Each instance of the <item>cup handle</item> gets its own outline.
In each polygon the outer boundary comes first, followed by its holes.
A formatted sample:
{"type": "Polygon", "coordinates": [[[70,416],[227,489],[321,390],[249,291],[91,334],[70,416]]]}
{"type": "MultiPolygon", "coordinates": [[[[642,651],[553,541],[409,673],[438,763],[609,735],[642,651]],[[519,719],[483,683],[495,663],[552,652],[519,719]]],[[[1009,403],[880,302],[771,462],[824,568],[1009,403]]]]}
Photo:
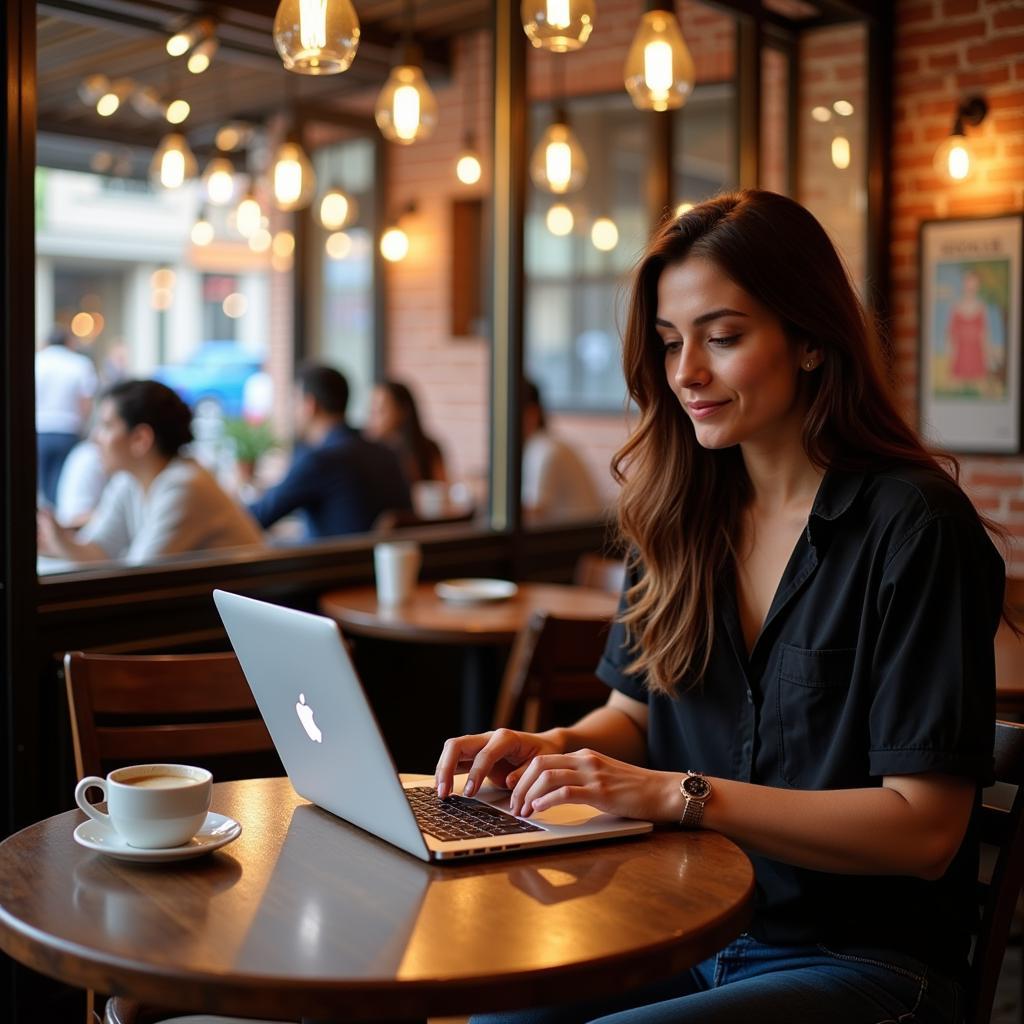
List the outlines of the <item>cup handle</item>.
{"type": "Polygon", "coordinates": [[[89,776],[80,780],[75,789],[75,800],[81,810],[87,815],[107,827],[111,827],[111,822],[109,814],[100,811],[90,802],[86,798],[86,791],[91,787],[97,787],[102,791],[104,802],[107,798],[107,788],[105,779],[95,776],[89,776]]]}

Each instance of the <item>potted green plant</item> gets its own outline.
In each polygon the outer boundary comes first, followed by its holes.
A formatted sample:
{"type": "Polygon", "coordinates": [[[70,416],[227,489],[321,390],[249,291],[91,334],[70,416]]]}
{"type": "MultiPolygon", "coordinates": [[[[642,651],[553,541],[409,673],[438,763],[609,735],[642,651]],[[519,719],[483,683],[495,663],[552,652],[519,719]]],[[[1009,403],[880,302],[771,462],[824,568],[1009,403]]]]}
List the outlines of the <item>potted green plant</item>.
{"type": "Polygon", "coordinates": [[[277,444],[268,422],[252,423],[242,418],[226,419],[224,425],[224,436],[231,445],[238,470],[239,479],[246,483],[252,480],[257,460],[277,444]]]}

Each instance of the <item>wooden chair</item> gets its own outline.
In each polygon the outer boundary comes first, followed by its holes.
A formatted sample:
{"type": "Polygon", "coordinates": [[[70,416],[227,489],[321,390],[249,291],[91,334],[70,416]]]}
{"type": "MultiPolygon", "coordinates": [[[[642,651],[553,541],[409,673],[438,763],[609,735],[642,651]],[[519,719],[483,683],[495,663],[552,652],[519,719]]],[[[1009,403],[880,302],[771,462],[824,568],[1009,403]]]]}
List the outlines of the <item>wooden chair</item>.
{"type": "MultiPolygon", "coordinates": [[[[64,668],[78,777],[104,774],[115,766],[137,762],[183,762],[213,767],[217,779],[243,776],[237,766],[255,760],[268,771],[281,770],[276,752],[234,653],[183,655],[129,656],[70,652],[65,655],[64,668]]],[[[104,1024],[144,1024],[178,1016],[177,1010],[140,1004],[124,997],[111,997],[106,1004],[104,1024]]]]}
{"type": "Polygon", "coordinates": [[[140,762],[183,761],[214,768],[216,778],[245,777],[245,770],[224,773],[227,766],[258,762],[262,773],[282,773],[274,747],[234,653],[140,656],[109,655],[68,652],[64,663],[77,775],[102,775],[117,765],[140,762]]]}
{"type": "Polygon", "coordinates": [[[979,827],[983,850],[991,846],[994,856],[990,878],[979,881],[981,921],[972,952],[966,1024],[988,1024],[1008,937],[1024,875],[1024,724],[997,721],[995,741],[995,776],[1001,790],[1008,786],[1016,787],[1008,806],[998,806],[994,799],[995,791],[987,791],[979,815],[979,827]]]}
{"type": "Polygon", "coordinates": [[[594,674],[604,649],[610,622],[603,619],[578,619],[556,616],[538,609],[534,613],[514,643],[498,695],[493,728],[520,727],[529,731],[542,730],[575,718],[576,714],[604,703],[609,691],[594,674]]]}
{"type": "Polygon", "coordinates": [[[625,560],[608,558],[595,553],[586,552],[579,557],[574,568],[573,583],[577,585],[597,588],[617,595],[621,592],[626,576],[625,560]]]}

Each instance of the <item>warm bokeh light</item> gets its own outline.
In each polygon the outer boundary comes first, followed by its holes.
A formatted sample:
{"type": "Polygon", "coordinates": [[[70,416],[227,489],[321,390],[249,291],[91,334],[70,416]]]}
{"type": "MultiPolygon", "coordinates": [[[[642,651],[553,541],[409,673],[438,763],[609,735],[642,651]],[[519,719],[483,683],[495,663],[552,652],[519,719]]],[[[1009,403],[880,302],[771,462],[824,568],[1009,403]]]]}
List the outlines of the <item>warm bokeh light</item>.
{"type": "Polygon", "coordinates": [[[187,101],[181,99],[177,99],[172,101],[168,104],[165,116],[167,121],[172,124],[179,124],[184,122],[188,117],[191,111],[190,106],[187,101]]]}
{"type": "Polygon", "coordinates": [[[243,294],[236,292],[232,292],[225,297],[222,304],[222,308],[225,315],[233,319],[237,319],[243,316],[247,310],[247,299],[243,294]]]}
{"type": "Polygon", "coordinates": [[[819,105],[811,109],[811,117],[816,121],[820,123],[825,123],[832,119],[832,111],[827,107],[819,105]]]}
{"type": "Polygon", "coordinates": [[[854,112],[854,107],[852,103],[843,99],[835,101],[832,106],[834,111],[839,115],[845,117],[851,116],[854,112]]]}
{"type": "Polygon", "coordinates": [[[166,47],[166,52],[173,57],[179,57],[185,54],[192,44],[192,39],[188,33],[180,32],[173,35],[167,40],[166,47]]]}
{"type": "Polygon", "coordinates": [[[151,294],[151,304],[153,309],[160,311],[166,311],[172,305],[173,299],[173,291],[168,288],[154,288],[151,294]]]}
{"type": "Polygon", "coordinates": [[[272,242],[272,238],[270,233],[266,228],[260,227],[249,236],[248,241],[248,245],[251,250],[255,252],[265,252],[270,249],[272,242]]]}
{"type": "Polygon", "coordinates": [[[851,149],[849,140],[844,135],[836,135],[833,139],[831,145],[831,157],[833,165],[838,169],[844,170],[849,167],[851,160],[851,149]]]}
{"type": "Polygon", "coordinates": [[[213,225],[205,219],[201,218],[195,222],[190,232],[190,237],[193,244],[202,247],[208,245],[213,241],[215,233],[213,225]]]}
{"type": "Polygon", "coordinates": [[[467,185],[474,185],[480,180],[482,173],[481,163],[477,155],[472,152],[465,152],[459,157],[456,167],[456,174],[459,181],[467,185]]]}
{"type": "Polygon", "coordinates": [[[694,208],[694,204],[689,202],[682,202],[676,207],[675,214],[678,217],[684,215],[694,208]]]}
{"type": "Polygon", "coordinates": [[[383,257],[390,262],[397,262],[402,260],[407,256],[409,249],[409,240],[407,235],[400,227],[391,227],[382,234],[380,245],[380,251],[383,257]]]}
{"type": "Polygon", "coordinates": [[[570,208],[564,204],[558,203],[551,206],[546,214],[545,221],[547,229],[553,234],[560,237],[568,235],[573,229],[575,223],[573,214],[570,208]]]}
{"type": "Polygon", "coordinates": [[[235,221],[238,232],[244,237],[248,238],[262,226],[262,211],[259,203],[250,192],[239,204],[235,212],[235,221]]]}
{"type": "Polygon", "coordinates": [[[212,159],[207,166],[203,178],[207,197],[212,204],[219,205],[227,205],[232,200],[235,189],[235,181],[234,166],[228,158],[219,156],[212,159]]]}
{"type": "Polygon", "coordinates": [[[607,217],[597,218],[592,226],[591,231],[591,242],[600,251],[607,252],[612,250],[617,246],[619,239],[619,231],[614,221],[607,217]]]}
{"type": "Polygon", "coordinates": [[[154,289],[173,289],[176,282],[176,276],[174,271],[170,268],[165,267],[155,270],[151,276],[151,284],[154,289]]]}
{"type": "Polygon", "coordinates": [[[79,338],[85,338],[90,336],[94,333],[95,327],[95,322],[93,316],[87,312],[79,312],[71,320],[70,327],[72,334],[79,338]]]}
{"type": "Polygon", "coordinates": [[[326,253],[331,259],[340,260],[347,258],[350,254],[352,249],[352,241],[350,236],[342,231],[330,234],[326,240],[325,245],[326,253]]]}
{"type": "Polygon", "coordinates": [[[113,92],[108,92],[99,98],[96,104],[96,111],[102,117],[108,117],[113,115],[119,108],[121,104],[120,96],[113,92]]]}
{"type": "Polygon", "coordinates": [[[319,213],[320,220],[325,229],[332,231],[336,231],[343,227],[349,217],[350,203],[348,196],[339,189],[330,189],[323,197],[320,204],[319,213]]]}
{"type": "Polygon", "coordinates": [[[293,254],[295,247],[295,238],[293,233],[288,230],[282,230],[273,235],[272,246],[274,255],[280,257],[285,258],[289,257],[293,254]]]}

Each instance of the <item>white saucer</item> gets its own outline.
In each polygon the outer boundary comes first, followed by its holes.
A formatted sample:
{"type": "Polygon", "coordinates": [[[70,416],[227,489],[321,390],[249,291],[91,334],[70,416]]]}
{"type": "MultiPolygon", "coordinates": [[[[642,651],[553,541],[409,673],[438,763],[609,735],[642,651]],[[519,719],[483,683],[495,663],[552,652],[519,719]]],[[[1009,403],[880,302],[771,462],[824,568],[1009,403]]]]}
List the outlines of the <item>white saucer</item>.
{"type": "Polygon", "coordinates": [[[518,591],[516,584],[506,580],[479,578],[463,578],[440,581],[435,586],[435,593],[444,600],[455,603],[472,603],[502,601],[513,597],[518,591]]]}
{"type": "Polygon", "coordinates": [[[76,827],[72,836],[78,844],[89,849],[118,859],[139,862],[165,862],[190,859],[204,855],[222,847],[235,840],[242,833],[242,827],[235,819],[210,811],[201,827],[188,844],[171,848],[145,849],[132,847],[111,828],[90,818],[76,827]]]}

